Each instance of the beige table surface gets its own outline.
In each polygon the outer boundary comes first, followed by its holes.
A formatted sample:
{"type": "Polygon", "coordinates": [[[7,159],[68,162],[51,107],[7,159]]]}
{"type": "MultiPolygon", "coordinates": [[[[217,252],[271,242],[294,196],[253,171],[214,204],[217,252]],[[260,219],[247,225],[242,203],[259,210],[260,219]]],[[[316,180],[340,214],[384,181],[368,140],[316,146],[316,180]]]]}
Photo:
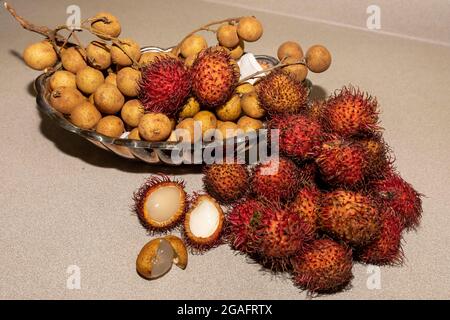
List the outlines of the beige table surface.
{"type": "MultiPolygon", "coordinates": [[[[289,279],[261,272],[257,265],[249,264],[243,256],[236,255],[225,245],[200,256],[191,256],[187,270],[173,269],[168,275],[155,282],[147,282],[136,275],[134,262],[137,254],[149,237],[129,210],[132,193],[149,173],[160,171],[181,175],[187,182],[188,191],[200,190],[201,181],[198,169],[186,168],[166,169],[127,161],[97,148],[80,138],[59,128],[37,112],[31,81],[39,74],[25,67],[17,56],[27,44],[38,39],[35,35],[22,30],[5,11],[0,10],[0,98],[1,104],[0,123],[1,147],[0,166],[0,298],[65,299],[91,298],[148,299],[304,299],[306,295],[293,286],[289,279]],[[67,267],[75,264],[81,269],[81,290],[66,289],[67,267]]],[[[317,86],[315,96],[325,95],[345,84],[353,83],[377,96],[382,108],[382,123],[385,129],[385,137],[395,152],[398,168],[406,179],[427,196],[423,202],[424,217],[419,232],[406,234],[404,249],[407,259],[403,267],[381,267],[381,289],[369,290],[366,284],[370,275],[366,266],[355,265],[352,290],[322,298],[359,299],[450,298],[450,187],[450,48],[423,43],[361,31],[335,27],[267,13],[261,13],[199,1],[76,1],[81,6],[83,18],[102,10],[111,11],[119,17],[123,26],[123,35],[133,37],[143,45],[170,46],[195,27],[214,19],[255,13],[266,27],[262,40],[247,46],[249,51],[274,55],[281,40],[297,39],[305,48],[314,43],[324,43],[333,54],[333,65],[327,73],[310,77],[317,86]]],[[[13,1],[17,10],[34,22],[52,26],[66,22],[65,8],[75,1],[13,1]]]]}

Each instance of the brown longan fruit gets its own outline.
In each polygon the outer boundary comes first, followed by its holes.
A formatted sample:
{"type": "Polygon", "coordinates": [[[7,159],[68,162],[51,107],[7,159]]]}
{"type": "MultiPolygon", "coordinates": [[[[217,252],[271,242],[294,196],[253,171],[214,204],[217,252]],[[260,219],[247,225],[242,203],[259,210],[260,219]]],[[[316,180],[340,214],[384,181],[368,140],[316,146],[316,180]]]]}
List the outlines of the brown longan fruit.
{"type": "Polygon", "coordinates": [[[117,138],[121,136],[125,130],[123,121],[118,117],[113,115],[109,115],[100,119],[97,124],[96,129],[97,132],[106,136],[117,138]]]}
{"type": "Polygon", "coordinates": [[[239,44],[235,47],[230,49],[229,52],[231,58],[235,60],[237,60],[244,54],[245,46],[244,42],[241,40],[239,44]]]}
{"type": "Polygon", "coordinates": [[[219,27],[219,28],[216,35],[219,43],[221,45],[228,48],[232,48],[238,45],[240,40],[237,33],[237,26],[228,24],[224,24],[219,27]]]}
{"type": "Polygon", "coordinates": [[[55,65],[58,59],[57,53],[55,51],[51,43],[47,41],[42,41],[30,45],[26,47],[23,53],[23,58],[26,64],[33,69],[38,70],[43,70],[47,68],[51,67],[55,65]]]}
{"type": "Polygon", "coordinates": [[[140,140],[141,140],[141,139],[139,135],[139,131],[137,127],[131,130],[131,131],[127,137],[127,139],[140,140]]]}
{"type": "Polygon", "coordinates": [[[188,67],[192,67],[192,66],[197,58],[197,53],[196,55],[192,55],[187,57],[188,58],[185,58],[184,64],[188,67]]]}
{"type": "Polygon", "coordinates": [[[50,88],[53,90],[59,87],[69,87],[76,88],[76,77],[73,73],[63,70],[58,70],[52,75],[49,81],[50,88]]]}
{"type": "Polygon", "coordinates": [[[247,132],[260,129],[263,128],[263,124],[262,121],[246,116],[242,116],[238,121],[237,124],[241,130],[242,129],[245,132],[247,132]]]}
{"type": "Polygon", "coordinates": [[[133,40],[129,38],[125,38],[123,39],[119,39],[120,47],[115,44],[111,47],[111,54],[112,62],[120,66],[130,66],[134,62],[129,58],[132,57],[135,61],[139,61],[141,54],[140,47],[138,43],[133,40]]]}
{"type": "Polygon", "coordinates": [[[96,107],[103,113],[110,114],[114,114],[120,111],[125,101],[124,97],[117,87],[110,84],[101,84],[97,89],[94,94],[94,99],[96,107]]]}
{"type": "Polygon", "coordinates": [[[180,48],[182,56],[186,58],[192,55],[196,55],[197,54],[204,49],[208,47],[207,43],[204,37],[200,36],[202,35],[193,34],[183,41],[180,48]]]}
{"type": "Polygon", "coordinates": [[[226,121],[219,124],[218,123],[217,129],[219,132],[220,137],[223,139],[228,139],[233,137],[236,136],[237,131],[239,128],[239,126],[235,123],[230,121],[226,121]]]}
{"type": "Polygon", "coordinates": [[[78,89],[71,87],[58,87],[51,92],[50,97],[50,105],[58,111],[64,114],[70,114],[75,107],[79,105],[86,100],[82,93],[78,89]]]}
{"type": "Polygon", "coordinates": [[[263,29],[262,25],[259,20],[258,20],[254,17],[245,17],[239,20],[237,28],[237,32],[239,37],[244,40],[248,42],[252,42],[256,41],[261,37],[263,33],[263,29]]]}
{"type": "Polygon", "coordinates": [[[102,117],[101,114],[95,107],[91,102],[85,101],[73,109],[70,115],[70,121],[76,126],[83,129],[93,129],[102,117]]]}
{"type": "Polygon", "coordinates": [[[316,73],[320,73],[327,70],[331,64],[332,59],[330,53],[324,46],[320,45],[315,45],[310,47],[306,53],[305,60],[306,58],[306,64],[309,70],[316,73]]]}
{"type": "Polygon", "coordinates": [[[241,108],[240,97],[237,95],[233,95],[231,99],[227,101],[224,105],[217,107],[216,110],[215,109],[218,119],[219,119],[223,121],[233,121],[237,119],[238,119],[241,114],[242,109],[241,108]]]}
{"type": "Polygon", "coordinates": [[[176,56],[169,52],[146,52],[142,54],[139,60],[139,63],[143,65],[146,65],[151,63],[154,62],[157,57],[161,58],[166,57],[178,58],[176,56]]]}
{"type": "Polygon", "coordinates": [[[64,49],[61,53],[61,61],[64,68],[66,70],[75,74],[80,70],[86,67],[87,65],[85,58],[82,52],[79,48],[75,47],[69,47],[71,48],[64,49]]]}
{"type": "Polygon", "coordinates": [[[288,57],[298,60],[299,60],[304,56],[303,51],[299,43],[292,41],[286,41],[280,45],[277,51],[277,56],[280,61],[288,57]]]}
{"type": "MultiPolygon", "coordinates": [[[[298,81],[303,81],[306,77],[308,73],[308,68],[303,64],[298,63],[296,64],[290,65],[282,68],[283,72],[285,72],[289,74],[298,81]]],[[[300,60],[290,57],[289,57],[284,60],[285,63],[294,63],[299,61],[300,60]]]]}
{"type": "Polygon", "coordinates": [[[166,140],[170,135],[172,131],[172,125],[170,120],[165,114],[159,113],[146,113],[141,119],[138,126],[139,134],[144,140],[153,142],[162,141],[166,140]]]}
{"type": "Polygon", "coordinates": [[[106,84],[110,84],[116,86],[117,86],[117,74],[112,72],[111,73],[110,72],[106,78],[105,77],[105,82],[106,84]]]}
{"type": "Polygon", "coordinates": [[[195,121],[193,118],[186,118],[181,121],[176,127],[176,129],[181,129],[186,131],[178,131],[177,134],[177,140],[181,140],[185,142],[193,142],[200,139],[201,138],[201,134],[200,133],[197,137],[194,135],[195,121]]]}
{"type": "Polygon", "coordinates": [[[241,99],[241,106],[244,113],[249,117],[258,119],[263,117],[265,115],[265,111],[260,105],[256,92],[250,92],[250,93],[243,95],[241,99]]]}
{"type": "Polygon", "coordinates": [[[76,75],[76,83],[79,90],[88,95],[94,93],[98,87],[104,83],[104,77],[102,72],[94,68],[87,66],[79,71],[76,75]]]}
{"type": "Polygon", "coordinates": [[[255,91],[255,87],[251,84],[246,82],[247,83],[243,83],[236,87],[235,92],[237,94],[242,95],[253,92],[255,91]]]}
{"type": "Polygon", "coordinates": [[[211,129],[215,129],[217,125],[217,119],[215,115],[212,112],[204,110],[199,112],[193,117],[194,121],[196,121],[200,122],[202,135],[204,135],[207,131],[211,129]]]}
{"type": "Polygon", "coordinates": [[[87,46],[86,51],[87,57],[89,64],[95,68],[100,70],[104,70],[108,68],[111,64],[111,60],[110,47],[107,45],[98,41],[93,41],[87,46]]]}
{"type": "Polygon", "coordinates": [[[124,122],[128,125],[132,127],[137,127],[139,124],[140,119],[141,119],[144,114],[144,109],[140,101],[136,99],[134,99],[126,102],[123,106],[121,110],[121,116],[124,122]]]}
{"type": "Polygon", "coordinates": [[[200,106],[199,102],[194,98],[196,97],[189,97],[179,113],[179,119],[190,118],[200,111],[200,106]]]}
{"type": "Polygon", "coordinates": [[[100,35],[97,35],[101,38],[108,40],[109,36],[115,38],[119,36],[121,32],[121,26],[119,20],[115,16],[110,13],[106,12],[98,12],[92,19],[97,21],[92,22],[91,25],[92,29],[100,35]],[[107,21],[100,20],[105,18],[107,21]]]}
{"type": "Polygon", "coordinates": [[[139,87],[139,81],[141,77],[141,72],[130,67],[124,67],[118,71],[116,79],[117,87],[124,95],[130,97],[134,97],[138,95],[139,87]]]}

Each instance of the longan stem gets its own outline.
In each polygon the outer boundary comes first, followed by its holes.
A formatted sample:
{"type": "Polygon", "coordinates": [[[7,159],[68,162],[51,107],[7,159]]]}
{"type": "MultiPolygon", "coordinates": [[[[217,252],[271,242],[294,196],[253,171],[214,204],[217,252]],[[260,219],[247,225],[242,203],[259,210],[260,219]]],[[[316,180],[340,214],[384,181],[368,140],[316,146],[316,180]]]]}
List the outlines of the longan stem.
{"type": "Polygon", "coordinates": [[[287,66],[300,64],[304,65],[306,64],[303,58],[302,60],[290,63],[279,62],[279,63],[269,68],[259,71],[256,72],[240,80],[238,84],[241,84],[262,74],[287,66]]]}

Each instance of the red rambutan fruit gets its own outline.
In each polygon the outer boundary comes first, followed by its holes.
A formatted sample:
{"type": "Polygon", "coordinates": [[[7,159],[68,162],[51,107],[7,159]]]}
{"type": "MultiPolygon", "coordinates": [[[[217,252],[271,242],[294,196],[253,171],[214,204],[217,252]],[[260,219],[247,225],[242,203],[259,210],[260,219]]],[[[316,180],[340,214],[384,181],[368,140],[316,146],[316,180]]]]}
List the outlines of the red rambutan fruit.
{"type": "Polygon", "coordinates": [[[321,193],[319,189],[314,185],[310,185],[302,188],[298,191],[294,199],[290,204],[289,207],[291,211],[299,215],[309,227],[312,232],[316,232],[318,228],[318,216],[320,208],[320,201],[321,193]]]}
{"type": "Polygon", "coordinates": [[[225,163],[221,164],[213,164],[205,166],[203,171],[204,175],[203,181],[206,191],[222,203],[229,203],[239,199],[248,191],[249,179],[249,174],[246,165],[232,163],[232,164],[225,163]]]}
{"type": "Polygon", "coordinates": [[[361,146],[365,151],[367,162],[367,174],[371,176],[377,176],[382,175],[393,161],[390,157],[390,151],[388,145],[384,141],[381,135],[375,135],[370,137],[364,137],[358,140],[358,141],[361,146]]]}
{"type": "Polygon", "coordinates": [[[307,114],[309,118],[320,123],[322,122],[324,115],[325,112],[326,102],[322,100],[314,100],[308,105],[307,110],[307,114]]]}
{"type": "Polygon", "coordinates": [[[324,120],[328,129],[332,132],[345,137],[353,136],[362,133],[371,133],[379,130],[378,123],[378,107],[377,100],[366,93],[361,92],[360,90],[352,86],[344,87],[338,91],[327,100],[324,115],[324,120]]]}
{"type": "Polygon", "coordinates": [[[333,293],[344,289],[350,282],[353,277],[352,272],[353,261],[351,249],[344,245],[329,239],[320,239],[312,242],[304,253],[299,255],[292,259],[293,271],[293,279],[294,283],[304,290],[308,290],[311,293],[333,293]]]}
{"type": "Polygon", "coordinates": [[[222,105],[230,99],[233,92],[238,83],[240,74],[238,65],[230,56],[228,52],[217,47],[211,47],[200,52],[191,69],[193,78],[192,87],[193,92],[199,102],[203,105],[209,108],[213,108],[222,105]]]}
{"type": "Polygon", "coordinates": [[[139,85],[139,98],[146,112],[162,113],[171,116],[178,112],[189,93],[191,88],[191,75],[189,71],[180,60],[170,57],[165,57],[161,58],[156,58],[155,61],[145,66],[142,70],[142,76],[139,85]]]}
{"type": "Polygon", "coordinates": [[[314,121],[303,115],[283,115],[281,116],[275,116],[269,121],[268,125],[269,129],[278,129],[279,133],[280,149],[283,154],[300,160],[309,159],[315,156],[322,143],[323,138],[323,134],[321,126],[318,122],[314,121]]]}
{"type": "Polygon", "coordinates": [[[319,215],[319,222],[321,229],[331,236],[336,237],[355,247],[361,247],[369,243],[377,238],[380,232],[381,226],[381,220],[379,211],[377,205],[370,197],[358,192],[342,190],[336,190],[323,195],[319,215]]]}
{"type": "Polygon", "coordinates": [[[379,198],[383,206],[390,206],[400,218],[405,229],[414,229],[419,225],[422,213],[422,206],[421,195],[408,183],[396,173],[390,170],[383,179],[377,181],[373,181],[371,185],[372,189],[377,197],[379,198]]]}

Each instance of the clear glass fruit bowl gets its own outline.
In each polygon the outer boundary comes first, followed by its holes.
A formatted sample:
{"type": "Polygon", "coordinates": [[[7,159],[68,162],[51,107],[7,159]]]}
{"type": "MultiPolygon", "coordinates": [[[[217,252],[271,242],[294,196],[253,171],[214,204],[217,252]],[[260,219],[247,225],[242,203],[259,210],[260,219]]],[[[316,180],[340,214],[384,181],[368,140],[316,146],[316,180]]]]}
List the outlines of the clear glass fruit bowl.
{"type": "MultiPolygon", "coordinates": [[[[171,141],[153,142],[135,140],[123,138],[115,138],[106,136],[98,133],[94,130],[88,130],[79,128],[71,123],[68,118],[53,108],[49,102],[51,92],[49,84],[49,79],[53,72],[48,72],[39,76],[34,82],[37,93],[36,99],[39,110],[51,118],[56,124],[65,129],[86,139],[100,148],[110,151],[126,159],[141,161],[152,164],[161,164],[176,165],[181,163],[174,162],[171,156],[172,152],[183,152],[178,142],[171,141]]],[[[248,151],[251,147],[257,147],[258,141],[243,140],[244,138],[235,137],[231,138],[236,152],[248,151]],[[243,147],[246,150],[238,150],[243,147]]],[[[194,146],[189,153],[181,155],[184,164],[193,164],[198,162],[194,157],[194,146]]],[[[265,62],[270,65],[274,65],[278,63],[277,59],[273,57],[264,55],[254,55],[259,62],[265,62]]],[[[153,46],[146,46],[141,49],[142,53],[149,52],[169,52],[171,48],[166,49],[153,46]]],[[[201,149],[205,149],[209,148],[213,149],[217,146],[217,142],[202,142],[201,149]]],[[[310,80],[305,80],[308,88],[308,93],[310,92],[311,84],[310,80]]]]}

